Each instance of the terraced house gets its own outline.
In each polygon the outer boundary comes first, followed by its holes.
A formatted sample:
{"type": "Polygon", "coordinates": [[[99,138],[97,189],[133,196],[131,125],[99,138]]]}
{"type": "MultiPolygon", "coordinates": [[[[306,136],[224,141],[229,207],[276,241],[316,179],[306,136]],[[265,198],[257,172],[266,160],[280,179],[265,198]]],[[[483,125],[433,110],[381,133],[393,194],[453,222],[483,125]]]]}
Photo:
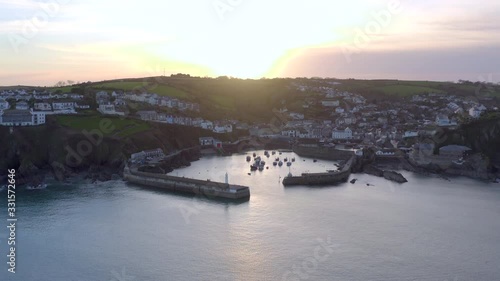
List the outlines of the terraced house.
{"type": "Polygon", "coordinates": [[[45,124],[45,120],[46,114],[43,112],[35,112],[31,109],[32,110],[20,110],[14,109],[16,110],[5,110],[7,111],[0,110],[0,124],[4,126],[33,126],[45,124]]]}

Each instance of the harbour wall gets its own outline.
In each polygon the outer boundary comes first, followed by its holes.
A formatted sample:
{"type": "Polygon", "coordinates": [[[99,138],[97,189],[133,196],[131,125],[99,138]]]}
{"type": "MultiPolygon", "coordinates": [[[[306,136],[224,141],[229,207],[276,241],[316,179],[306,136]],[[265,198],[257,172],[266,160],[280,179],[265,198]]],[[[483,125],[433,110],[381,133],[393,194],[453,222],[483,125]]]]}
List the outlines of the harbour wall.
{"type": "Polygon", "coordinates": [[[298,155],[302,157],[307,157],[320,159],[337,161],[340,160],[348,160],[355,155],[353,151],[344,150],[340,150],[330,147],[310,146],[302,145],[298,145],[293,147],[293,151],[298,155]]]}
{"type": "Polygon", "coordinates": [[[158,174],[142,172],[126,167],[124,168],[124,179],[129,182],[136,184],[169,190],[176,192],[180,192],[203,196],[210,199],[224,198],[227,199],[249,199],[250,195],[249,187],[216,182],[199,180],[187,178],[170,176],[162,174],[158,174]]]}
{"type": "Polygon", "coordinates": [[[300,176],[288,176],[283,179],[283,186],[304,185],[310,186],[317,185],[330,185],[348,181],[351,171],[351,167],[356,160],[356,156],[351,156],[351,157],[342,168],[341,170],[336,172],[318,173],[304,173],[300,176]]]}

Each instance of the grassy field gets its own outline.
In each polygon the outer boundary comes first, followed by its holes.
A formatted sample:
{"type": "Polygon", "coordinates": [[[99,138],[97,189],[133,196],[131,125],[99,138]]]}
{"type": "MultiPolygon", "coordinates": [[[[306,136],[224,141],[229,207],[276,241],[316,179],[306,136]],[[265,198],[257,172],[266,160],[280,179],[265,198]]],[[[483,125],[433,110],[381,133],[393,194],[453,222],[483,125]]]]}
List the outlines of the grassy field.
{"type": "Polygon", "coordinates": [[[59,87],[49,88],[50,91],[55,92],[59,90],[63,93],[67,93],[71,92],[74,87],[72,86],[66,86],[64,87],[59,87]]]}
{"type": "Polygon", "coordinates": [[[90,116],[56,116],[57,122],[62,125],[73,129],[80,130],[84,130],[89,131],[97,129],[101,131],[104,135],[111,136],[116,135],[114,136],[125,137],[150,129],[150,127],[148,123],[139,120],[129,119],[123,119],[115,117],[107,117],[96,115],[90,116]],[[104,119],[111,121],[109,125],[105,123],[101,123],[104,119]],[[108,127],[114,129],[110,132],[105,132],[108,127]],[[101,127],[101,124],[106,124],[105,127],[101,127]]]}
{"type": "Polygon", "coordinates": [[[234,99],[233,97],[219,96],[210,96],[209,99],[214,103],[226,109],[230,110],[234,110],[235,108],[234,99]]]}
{"type": "Polygon", "coordinates": [[[379,90],[380,90],[386,94],[390,95],[405,96],[411,96],[416,94],[431,93],[444,93],[443,91],[433,88],[421,86],[409,85],[388,85],[390,86],[386,86],[375,88],[379,90]]]}
{"type": "Polygon", "coordinates": [[[142,82],[109,82],[107,83],[103,83],[94,85],[94,88],[101,89],[110,89],[128,91],[145,89],[150,92],[155,93],[161,96],[168,96],[174,98],[189,99],[189,94],[181,90],[165,85],[152,83],[142,82]]]}

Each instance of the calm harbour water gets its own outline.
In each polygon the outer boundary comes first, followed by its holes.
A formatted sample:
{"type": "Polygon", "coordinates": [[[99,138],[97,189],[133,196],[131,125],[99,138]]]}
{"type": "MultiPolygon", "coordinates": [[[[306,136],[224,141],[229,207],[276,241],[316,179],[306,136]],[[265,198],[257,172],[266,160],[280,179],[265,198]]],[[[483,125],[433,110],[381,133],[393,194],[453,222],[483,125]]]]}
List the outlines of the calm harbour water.
{"type": "MultiPolygon", "coordinates": [[[[7,273],[6,191],[1,192],[0,212],[4,226],[0,232],[0,280],[39,281],[73,281],[254,280],[336,280],[343,281],[422,280],[427,281],[500,280],[500,185],[484,183],[464,178],[454,178],[450,181],[436,177],[431,178],[403,172],[410,182],[401,185],[368,175],[350,175],[359,181],[355,184],[346,183],[338,186],[318,188],[298,187],[284,188],[278,180],[288,174],[289,167],[275,167],[248,175],[250,165],[245,160],[246,155],[236,155],[229,157],[208,157],[196,162],[190,167],[173,171],[173,175],[223,181],[227,171],[231,183],[251,186],[251,200],[244,203],[217,202],[133,186],[119,181],[98,184],[52,185],[42,191],[19,191],[17,195],[17,266],[15,275],[7,273]]],[[[290,169],[292,173],[317,172],[334,169],[333,162],[305,160],[296,156],[297,160],[290,169]]],[[[281,157],[291,157],[293,153],[284,153],[281,157]]],[[[272,157],[265,161],[272,163],[272,157]]]]}

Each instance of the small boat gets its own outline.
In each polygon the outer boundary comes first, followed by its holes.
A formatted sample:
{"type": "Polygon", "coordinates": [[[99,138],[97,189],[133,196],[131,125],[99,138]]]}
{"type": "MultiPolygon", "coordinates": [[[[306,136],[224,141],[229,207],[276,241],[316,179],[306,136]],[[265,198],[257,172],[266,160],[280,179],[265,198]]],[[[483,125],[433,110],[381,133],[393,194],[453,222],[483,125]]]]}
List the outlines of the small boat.
{"type": "Polygon", "coordinates": [[[288,160],[288,158],[284,158],[284,162],[287,162],[288,160]]]}
{"type": "Polygon", "coordinates": [[[269,169],[269,166],[267,166],[266,169],[269,169]]]}
{"type": "Polygon", "coordinates": [[[247,156],[246,159],[247,162],[250,162],[251,160],[251,156],[247,156]]]}
{"type": "Polygon", "coordinates": [[[248,175],[251,175],[251,173],[248,173],[248,175]]]}
{"type": "Polygon", "coordinates": [[[283,164],[283,162],[281,161],[279,161],[278,166],[280,166],[280,168],[283,164]]]}
{"type": "Polygon", "coordinates": [[[315,163],[318,161],[315,159],[312,161],[315,163]]]}
{"type": "Polygon", "coordinates": [[[292,164],[292,162],[287,162],[287,166],[291,166],[292,164]]]}
{"type": "Polygon", "coordinates": [[[295,162],[295,158],[292,158],[291,161],[294,162],[295,162]]]}
{"type": "Polygon", "coordinates": [[[280,161],[280,158],[278,157],[274,160],[276,161],[280,161]]]}
{"type": "Polygon", "coordinates": [[[352,184],[354,184],[357,180],[358,179],[353,179],[349,182],[352,184]]]}
{"type": "Polygon", "coordinates": [[[277,166],[278,163],[275,161],[273,162],[273,166],[277,166]]]}

